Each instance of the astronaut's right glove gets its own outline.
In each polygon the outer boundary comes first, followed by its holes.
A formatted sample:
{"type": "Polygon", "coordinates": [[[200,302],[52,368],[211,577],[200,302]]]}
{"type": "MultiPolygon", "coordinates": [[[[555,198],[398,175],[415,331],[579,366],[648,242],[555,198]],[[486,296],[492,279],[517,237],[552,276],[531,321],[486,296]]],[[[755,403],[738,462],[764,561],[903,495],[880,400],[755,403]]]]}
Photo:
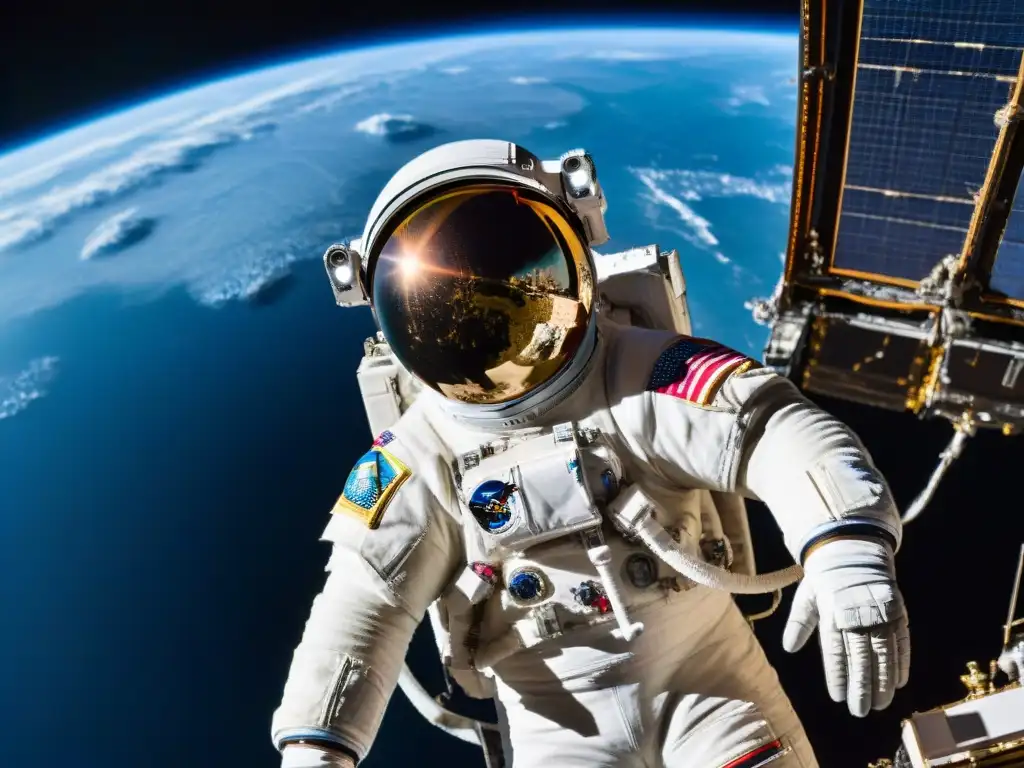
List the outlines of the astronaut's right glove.
{"type": "Polygon", "coordinates": [[[355,768],[356,763],[351,757],[338,751],[323,749],[315,746],[302,744],[295,744],[285,747],[282,751],[282,759],[281,768],[355,768]]]}
{"type": "Polygon", "coordinates": [[[1007,648],[1001,653],[997,662],[999,668],[1008,676],[1011,681],[1017,681],[1024,682],[1024,634],[1020,634],[1011,639],[1011,641],[1007,648]]]}
{"type": "Polygon", "coordinates": [[[881,539],[837,538],[826,542],[810,552],[803,565],[805,576],[797,589],[783,639],[783,647],[791,653],[799,650],[818,627],[827,686],[832,699],[838,703],[845,700],[853,716],[865,717],[870,709],[884,709],[891,703],[896,689],[908,682],[910,662],[910,645],[908,619],[902,596],[896,583],[892,547],[881,539]]]}

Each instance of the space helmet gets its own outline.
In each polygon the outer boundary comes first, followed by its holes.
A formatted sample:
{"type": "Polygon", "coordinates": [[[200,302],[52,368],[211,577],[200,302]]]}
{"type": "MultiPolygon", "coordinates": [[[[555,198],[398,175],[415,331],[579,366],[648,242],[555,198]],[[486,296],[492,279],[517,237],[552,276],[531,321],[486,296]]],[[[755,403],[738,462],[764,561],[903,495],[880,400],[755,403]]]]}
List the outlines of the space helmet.
{"type": "Polygon", "coordinates": [[[606,206],[591,159],[582,149],[567,153],[557,160],[542,161],[515,143],[478,139],[445,144],[418,156],[395,174],[374,203],[361,239],[346,246],[334,246],[324,255],[338,304],[369,303],[384,337],[396,359],[425,386],[455,404],[490,409],[507,407],[548,389],[593,348],[596,275],[590,247],[608,240],[603,217],[606,206]]]}

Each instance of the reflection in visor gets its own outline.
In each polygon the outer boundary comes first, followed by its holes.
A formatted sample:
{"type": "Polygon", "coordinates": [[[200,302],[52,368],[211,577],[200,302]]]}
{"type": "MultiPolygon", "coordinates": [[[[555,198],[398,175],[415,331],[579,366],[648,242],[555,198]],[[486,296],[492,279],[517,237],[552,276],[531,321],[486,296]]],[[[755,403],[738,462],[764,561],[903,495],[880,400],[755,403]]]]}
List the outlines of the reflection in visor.
{"type": "Polygon", "coordinates": [[[585,336],[593,303],[593,276],[586,248],[576,231],[554,205],[532,190],[496,185],[463,186],[429,199],[400,222],[382,246],[371,275],[373,307],[384,334],[397,358],[424,383],[452,399],[472,403],[500,403],[522,397],[550,379],[572,359],[585,336]]]}

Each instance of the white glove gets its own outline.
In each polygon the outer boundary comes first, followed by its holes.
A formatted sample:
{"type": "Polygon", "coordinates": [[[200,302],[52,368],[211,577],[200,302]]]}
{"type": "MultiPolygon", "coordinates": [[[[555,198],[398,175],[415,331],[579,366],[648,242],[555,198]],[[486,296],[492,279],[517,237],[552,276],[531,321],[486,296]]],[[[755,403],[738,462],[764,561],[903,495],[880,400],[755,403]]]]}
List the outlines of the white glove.
{"type": "Polygon", "coordinates": [[[1010,644],[1000,655],[997,662],[999,668],[1009,677],[1011,681],[1020,681],[1024,682],[1024,636],[1018,636],[1011,640],[1010,644]]]}
{"type": "Polygon", "coordinates": [[[349,756],[339,751],[325,749],[310,745],[300,744],[293,744],[285,747],[282,751],[282,759],[281,768],[355,768],[355,761],[349,756]]]}
{"type": "Polygon", "coordinates": [[[908,619],[902,596],[896,584],[892,550],[886,542],[862,539],[838,539],[825,543],[811,553],[804,564],[805,577],[798,587],[783,638],[783,647],[790,652],[799,651],[818,626],[828,691],[835,702],[846,701],[853,716],[865,717],[871,708],[881,710],[890,705],[896,689],[905,686],[909,678],[910,646],[908,619]]]}

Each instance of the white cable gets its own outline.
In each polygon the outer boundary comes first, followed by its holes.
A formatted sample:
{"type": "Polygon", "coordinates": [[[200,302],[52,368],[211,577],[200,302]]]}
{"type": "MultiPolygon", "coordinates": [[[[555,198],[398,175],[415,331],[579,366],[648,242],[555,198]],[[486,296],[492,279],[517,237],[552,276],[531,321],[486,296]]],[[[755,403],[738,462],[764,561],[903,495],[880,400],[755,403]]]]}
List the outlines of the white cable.
{"type": "Polygon", "coordinates": [[[902,523],[906,524],[917,518],[924,510],[934,495],[940,482],[951,465],[960,456],[967,439],[971,436],[966,429],[958,429],[945,450],[940,455],[940,460],[932,474],[926,486],[914,500],[902,517],[902,523]]]}
{"type": "Polygon", "coordinates": [[[707,587],[724,590],[736,594],[761,594],[773,592],[795,583],[803,577],[803,569],[795,565],[773,572],[751,575],[734,573],[707,563],[698,557],[683,550],[663,527],[649,515],[642,519],[634,530],[641,540],[668,565],[689,580],[707,587]]]}
{"type": "Polygon", "coordinates": [[[449,734],[466,742],[481,747],[480,738],[476,729],[477,725],[494,728],[492,724],[486,723],[454,713],[444,707],[424,689],[405,663],[398,679],[398,685],[420,715],[430,723],[449,734]]]}
{"type": "Polygon", "coordinates": [[[634,623],[630,622],[618,580],[611,566],[612,560],[611,549],[606,545],[601,545],[588,549],[589,558],[597,570],[609,601],[614,615],[624,639],[629,642],[642,633],[644,629],[643,623],[638,622],[634,623]]]}
{"type": "Polygon", "coordinates": [[[751,575],[734,573],[707,563],[699,557],[685,551],[653,517],[653,508],[638,488],[634,486],[622,491],[619,496],[609,507],[609,512],[614,515],[620,528],[638,536],[649,549],[670,567],[689,580],[706,587],[724,590],[736,594],[762,594],[776,591],[799,581],[803,575],[803,569],[797,565],[773,572],[751,575]]]}

